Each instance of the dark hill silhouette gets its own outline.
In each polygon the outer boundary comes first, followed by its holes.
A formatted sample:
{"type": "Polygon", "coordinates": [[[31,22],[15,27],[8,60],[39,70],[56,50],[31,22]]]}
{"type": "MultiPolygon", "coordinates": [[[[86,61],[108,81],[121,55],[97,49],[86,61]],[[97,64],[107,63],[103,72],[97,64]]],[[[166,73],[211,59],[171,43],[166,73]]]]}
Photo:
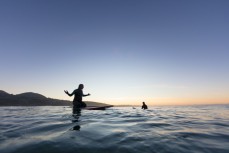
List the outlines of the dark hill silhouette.
{"type": "Polygon", "coordinates": [[[15,95],[18,97],[31,98],[36,98],[45,99],[46,97],[40,94],[31,92],[28,92],[24,93],[15,95]]]}
{"type": "Polygon", "coordinates": [[[10,94],[2,90],[0,90],[0,96],[9,96],[10,94]]]}
{"type": "MultiPolygon", "coordinates": [[[[71,106],[72,104],[72,102],[67,100],[63,100],[48,98],[42,95],[37,93],[29,92],[18,94],[16,95],[10,94],[2,90],[0,90],[0,106],[71,106]]],[[[95,102],[91,102],[87,101],[85,103],[89,106],[107,106],[107,104],[95,102]]]]}

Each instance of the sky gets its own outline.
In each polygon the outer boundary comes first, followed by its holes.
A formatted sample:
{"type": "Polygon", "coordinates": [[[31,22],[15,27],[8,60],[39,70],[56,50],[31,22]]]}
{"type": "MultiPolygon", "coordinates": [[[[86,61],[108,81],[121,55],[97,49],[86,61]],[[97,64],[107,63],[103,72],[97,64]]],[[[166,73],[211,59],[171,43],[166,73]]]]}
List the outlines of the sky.
{"type": "Polygon", "coordinates": [[[68,100],[74,99],[65,95],[64,90],[71,92],[80,84],[84,84],[84,94],[90,93],[92,96],[84,97],[83,101],[90,101],[101,102],[114,105],[141,105],[144,100],[147,105],[179,105],[202,104],[218,104],[229,103],[229,15],[229,0],[223,0],[60,0],[0,0],[0,89],[12,94],[17,94],[25,92],[32,92],[39,93],[47,97],[68,100]]]}

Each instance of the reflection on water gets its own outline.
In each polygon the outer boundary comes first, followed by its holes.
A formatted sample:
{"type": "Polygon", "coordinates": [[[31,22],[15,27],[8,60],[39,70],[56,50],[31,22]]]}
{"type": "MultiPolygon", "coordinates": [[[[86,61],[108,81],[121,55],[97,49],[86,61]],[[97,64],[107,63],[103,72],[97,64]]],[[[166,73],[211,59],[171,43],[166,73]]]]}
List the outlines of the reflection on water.
{"type": "Polygon", "coordinates": [[[78,131],[80,131],[80,125],[76,125],[71,129],[78,131]]]}
{"type": "MultiPolygon", "coordinates": [[[[79,122],[79,119],[81,115],[81,109],[77,108],[72,107],[74,108],[71,110],[73,110],[72,115],[73,117],[72,122],[74,123],[75,122],[79,122]]],[[[80,131],[80,127],[81,129],[80,125],[76,124],[78,125],[73,125],[75,126],[71,129],[73,130],[80,131]]]]}
{"type": "Polygon", "coordinates": [[[228,105],[210,105],[208,106],[196,106],[162,107],[151,107],[147,110],[142,110],[138,108],[127,107],[123,108],[110,108],[104,111],[91,110],[75,110],[70,107],[65,107],[59,106],[53,107],[0,107],[0,117],[1,121],[0,128],[0,153],[47,153],[51,152],[60,153],[64,152],[69,153],[75,152],[86,153],[97,152],[122,153],[126,152],[135,153],[139,152],[150,153],[165,153],[169,152],[180,153],[206,152],[211,153],[225,153],[229,152],[229,109],[228,105]]]}

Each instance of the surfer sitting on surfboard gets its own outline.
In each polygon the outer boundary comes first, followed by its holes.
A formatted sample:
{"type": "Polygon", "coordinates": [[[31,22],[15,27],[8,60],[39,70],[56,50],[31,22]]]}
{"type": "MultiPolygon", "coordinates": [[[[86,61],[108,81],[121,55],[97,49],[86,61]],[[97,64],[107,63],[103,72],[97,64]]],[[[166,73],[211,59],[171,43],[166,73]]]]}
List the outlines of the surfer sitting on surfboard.
{"type": "Polygon", "coordinates": [[[79,85],[78,89],[75,89],[71,94],[66,90],[63,91],[69,96],[75,95],[74,96],[73,103],[73,107],[76,108],[83,108],[87,106],[86,103],[85,104],[82,100],[82,97],[86,96],[90,96],[90,95],[89,93],[85,95],[84,96],[83,91],[84,86],[83,84],[79,84],[79,85]]]}
{"type": "Polygon", "coordinates": [[[146,106],[145,102],[143,102],[142,109],[148,109],[147,104],[146,106]]]}

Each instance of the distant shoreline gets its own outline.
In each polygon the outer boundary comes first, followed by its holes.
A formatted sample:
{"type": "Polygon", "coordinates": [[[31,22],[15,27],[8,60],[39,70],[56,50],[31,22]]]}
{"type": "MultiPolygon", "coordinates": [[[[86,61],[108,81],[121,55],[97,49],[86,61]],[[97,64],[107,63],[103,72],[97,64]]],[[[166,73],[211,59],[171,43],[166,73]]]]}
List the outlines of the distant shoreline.
{"type": "MultiPolygon", "coordinates": [[[[5,106],[72,106],[72,101],[49,98],[48,98],[40,94],[31,92],[27,92],[19,94],[13,95],[14,94],[10,94],[2,90],[0,90],[0,107],[5,106]]],[[[101,102],[84,101],[88,106],[107,106],[110,104],[100,103],[101,102]]]]}

